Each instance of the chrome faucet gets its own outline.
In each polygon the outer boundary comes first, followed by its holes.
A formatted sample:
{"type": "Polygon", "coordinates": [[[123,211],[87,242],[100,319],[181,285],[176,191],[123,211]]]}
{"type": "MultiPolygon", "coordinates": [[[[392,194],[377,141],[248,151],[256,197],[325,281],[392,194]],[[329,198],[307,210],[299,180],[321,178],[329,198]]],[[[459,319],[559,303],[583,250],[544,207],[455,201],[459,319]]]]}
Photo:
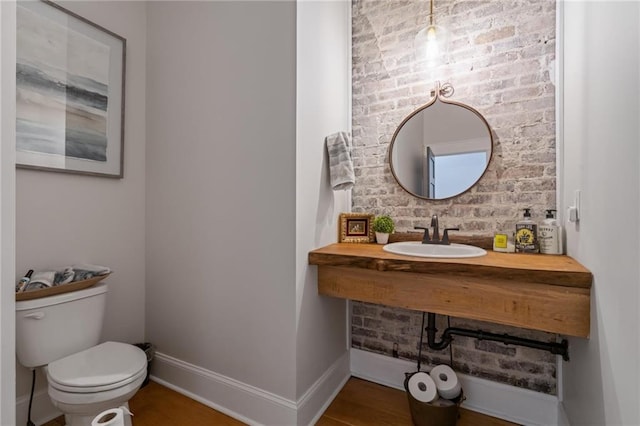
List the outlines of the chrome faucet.
{"type": "Polygon", "coordinates": [[[414,227],[414,229],[420,229],[424,230],[424,236],[423,234],[422,244],[435,244],[450,245],[448,231],[457,231],[460,229],[458,227],[454,228],[444,228],[442,239],[440,239],[439,231],[439,227],[438,216],[434,214],[431,219],[431,226],[433,229],[433,233],[430,239],[429,232],[429,228],[417,226],[414,227]]]}

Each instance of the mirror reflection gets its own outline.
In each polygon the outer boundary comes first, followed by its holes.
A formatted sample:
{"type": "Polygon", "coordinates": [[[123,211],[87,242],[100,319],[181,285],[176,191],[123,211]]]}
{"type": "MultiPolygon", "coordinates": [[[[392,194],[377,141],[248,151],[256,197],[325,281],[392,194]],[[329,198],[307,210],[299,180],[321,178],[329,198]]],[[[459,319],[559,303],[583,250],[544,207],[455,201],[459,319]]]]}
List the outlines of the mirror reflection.
{"type": "Polygon", "coordinates": [[[412,195],[427,199],[445,199],[461,194],[473,186],[485,172],[492,155],[493,138],[487,122],[475,109],[460,103],[442,100],[438,96],[428,104],[415,111],[402,122],[394,134],[390,147],[390,164],[392,173],[399,184],[412,195]]]}

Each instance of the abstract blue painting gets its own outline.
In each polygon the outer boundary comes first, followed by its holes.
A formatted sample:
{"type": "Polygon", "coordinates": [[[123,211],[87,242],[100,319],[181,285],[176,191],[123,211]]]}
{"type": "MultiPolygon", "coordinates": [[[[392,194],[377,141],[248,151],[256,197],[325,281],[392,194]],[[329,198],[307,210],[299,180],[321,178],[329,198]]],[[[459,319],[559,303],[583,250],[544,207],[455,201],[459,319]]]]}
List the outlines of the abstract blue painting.
{"type": "Polygon", "coordinates": [[[123,143],[125,39],[52,3],[41,1],[37,2],[19,2],[17,10],[16,125],[16,151],[18,167],[122,177],[123,143]]]}

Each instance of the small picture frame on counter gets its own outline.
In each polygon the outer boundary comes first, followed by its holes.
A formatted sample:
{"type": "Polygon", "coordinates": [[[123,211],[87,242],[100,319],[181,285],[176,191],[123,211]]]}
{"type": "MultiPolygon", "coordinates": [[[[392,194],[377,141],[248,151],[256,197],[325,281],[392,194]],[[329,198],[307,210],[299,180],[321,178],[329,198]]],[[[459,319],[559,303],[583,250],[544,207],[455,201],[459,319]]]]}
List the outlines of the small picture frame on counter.
{"type": "Polygon", "coordinates": [[[339,217],[339,224],[338,241],[341,243],[370,243],[374,241],[374,235],[372,227],[372,223],[374,216],[373,214],[361,213],[341,213],[339,217]]]}

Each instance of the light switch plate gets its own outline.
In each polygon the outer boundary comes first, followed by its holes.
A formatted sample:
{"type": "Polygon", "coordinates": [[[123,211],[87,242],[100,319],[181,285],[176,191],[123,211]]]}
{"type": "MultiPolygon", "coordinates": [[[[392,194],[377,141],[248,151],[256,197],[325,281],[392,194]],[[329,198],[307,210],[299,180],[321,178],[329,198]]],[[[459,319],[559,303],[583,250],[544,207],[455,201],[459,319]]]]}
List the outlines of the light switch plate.
{"type": "Polygon", "coordinates": [[[567,213],[568,221],[574,223],[579,222],[580,216],[581,191],[576,189],[574,197],[574,205],[569,207],[567,213]]]}

